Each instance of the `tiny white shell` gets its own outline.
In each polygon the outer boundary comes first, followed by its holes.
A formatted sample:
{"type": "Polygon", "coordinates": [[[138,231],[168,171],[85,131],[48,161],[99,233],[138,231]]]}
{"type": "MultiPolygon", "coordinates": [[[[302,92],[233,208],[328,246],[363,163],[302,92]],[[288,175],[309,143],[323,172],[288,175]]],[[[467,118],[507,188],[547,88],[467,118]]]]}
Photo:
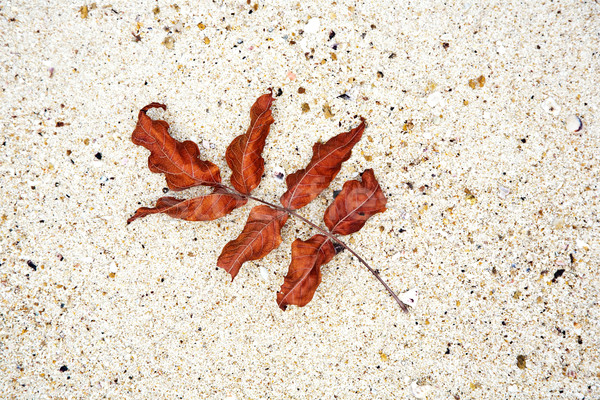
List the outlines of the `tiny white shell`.
{"type": "Polygon", "coordinates": [[[583,128],[583,124],[580,118],[576,115],[570,115],[566,120],[566,128],[571,132],[579,132],[583,128]]]}
{"type": "Polygon", "coordinates": [[[115,262],[114,262],[110,264],[109,268],[109,272],[112,273],[116,273],[117,271],[117,266],[115,262]]]}
{"type": "Polygon", "coordinates": [[[411,307],[417,306],[416,305],[418,301],[418,290],[416,289],[412,289],[399,295],[398,298],[405,304],[411,307]]]}
{"type": "Polygon", "coordinates": [[[424,398],[432,391],[433,387],[429,385],[425,385],[419,386],[417,382],[418,381],[413,381],[410,386],[412,394],[418,399],[422,399],[424,398]]]}

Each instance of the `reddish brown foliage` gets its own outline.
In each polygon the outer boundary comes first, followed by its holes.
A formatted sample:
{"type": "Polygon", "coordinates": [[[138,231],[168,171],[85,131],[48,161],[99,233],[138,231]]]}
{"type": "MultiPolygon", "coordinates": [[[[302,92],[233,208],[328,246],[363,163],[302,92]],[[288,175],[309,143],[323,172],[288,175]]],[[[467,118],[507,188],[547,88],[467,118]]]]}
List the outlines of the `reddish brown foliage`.
{"type": "Polygon", "coordinates": [[[336,255],[334,247],[330,239],[323,235],[318,234],[305,241],[297,239],[292,243],[292,259],[286,276],[277,297],[277,303],[282,310],[285,310],[288,305],[304,306],[311,301],[317,288],[321,281],[321,272],[320,267],[330,261],[336,255]]]}
{"type": "Polygon", "coordinates": [[[264,148],[266,139],[270,129],[270,125],[274,122],[270,108],[273,101],[273,99],[270,93],[259,97],[251,109],[251,119],[250,126],[245,134],[236,137],[226,150],[226,158],[228,166],[232,169],[232,174],[230,180],[233,187],[239,192],[245,194],[249,194],[259,185],[264,169],[264,160],[261,155],[264,148]]]}
{"type": "Polygon", "coordinates": [[[151,153],[148,159],[148,166],[152,172],[165,174],[168,187],[172,190],[179,191],[195,186],[203,185],[214,186],[221,182],[219,170],[216,165],[208,161],[199,160],[199,147],[192,141],[179,142],[172,138],[168,132],[169,126],[164,120],[154,121],[145,113],[152,108],[159,108],[166,109],[165,105],[157,103],[151,103],[140,110],[136,127],[132,135],[132,141],[136,144],[146,147],[151,153]]]}
{"type": "MultiPolygon", "coordinates": [[[[345,184],[340,194],[326,211],[324,221],[330,233],[298,215],[294,211],[314,200],[331,182],[340,170],[342,163],[350,157],[353,146],[361,139],[365,126],[364,121],[356,128],[333,137],[325,143],[316,143],[313,147],[313,154],[308,166],[288,176],[286,181],[288,189],[281,198],[282,207],[255,198],[249,194],[259,185],[264,171],[263,148],[272,123],[271,107],[273,99],[270,93],[259,97],[251,108],[250,125],[246,133],[236,137],[227,149],[226,160],[232,170],[231,187],[222,184],[218,168],[209,161],[200,160],[198,146],[191,141],[178,142],[169,135],[167,122],[160,120],[153,120],[145,113],[152,108],[166,108],[163,104],[151,103],[139,112],[138,122],[132,136],[133,142],[151,151],[148,162],[150,171],[164,173],[169,187],[173,190],[181,190],[200,185],[213,186],[213,193],[184,201],[170,197],[161,197],[153,208],[140,207],[127,223],[151,214],[160,213],[190,221],[205,221],[219,218],[242,206],[250,199],[265,203],[253,208],[240,235],[226,244],[216,264],[235,278],[244,262],[263,258],[282,243],[281,230],[291,214],[322,232],[306,241],[296,240],[292,245],[292,259],[281,289],[277,295],[278,305],[285,310],[288,305],[304,306],[312,299],[321,279],[320,267],[330,261],[335,255],[334,241],[347,248],[334,234],[344,235],[359,231],[370,216],[385,210],[386,199],[370,168],[363,173],[362,181],[350,181],[345,184]]],[[[371,267],[358,257],[374,274],[371,267]]]]}
{"type": "Polygon", "coordinates": [[[151,208],[143,207],[139,208],[133,216],[127,220],[128,224],[139,218],[142,218],[148,215],[158,213],[163,213],[175,218],[191,221],[206,221],[220,218],[228,214],[235,209],[247,203],[247,199],[227,192],[220,187],[211,194],[187,200],[181,200],[171,197],[163,197],[158,200],[155,207],[151,208]]]}
{"type": "Polygon", "coordinates": [[[365,123],[363,120],[358,127],[346,132],[333,137],[325,143],[315,143],[313,147],[313,155],[307,167],[299,170],[292,174],[288,175],[286,182],[288,189],[281,197],[281,204],[293,210],[298,209],[306,205],[316,198],[324,189],[328,187],[340,170],[343,162],[349,159],[353,147],[361,138],[365,128],[365,123]]]}
{"type": "Polygon", "coordinates": [[[242,264],[247,261],[260,259],[264,257],[280,245],[282,239],[280,233],[281,229],[289,217],[287,213],[283,211],[277,210],[265,205],[261,205],[253,208],[250,213],[247,221],[241,234],[235,239],[227,243],[217,261],[217,266],[223,268],[231,275],[233,280],[239,271],[242,264]]]}
{"type": "Polygon", "coordinates": [[[359,231],[370,217],[375,214],[386,210],[385,206],[387,201],[375,177],[372,169],[366,169],[362,175],[362,182],[356,180],[348,181],[344,184],[342,190],[325,212],[324,220],[331,233],[335,234],[346,235],[359,231]]]}

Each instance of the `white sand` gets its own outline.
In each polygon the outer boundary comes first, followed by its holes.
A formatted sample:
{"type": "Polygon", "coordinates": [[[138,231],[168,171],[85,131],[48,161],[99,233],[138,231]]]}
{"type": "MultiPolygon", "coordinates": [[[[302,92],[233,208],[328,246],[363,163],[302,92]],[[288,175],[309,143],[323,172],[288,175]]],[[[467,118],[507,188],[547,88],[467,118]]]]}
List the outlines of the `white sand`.
{"type": "MultiPolygon", "coordinates": [[[[443,7],[440,2],[344,1],[260,2],[256,11],[244,1],[177,1],[178,6],[157,2],[97,1],[85,20],[80,14],[81,1],[0,1],[0,97],[0,218],[2,254],[0,268],[0,397],[23,399],[169,398],[294,399],[382,399],[415,398],[410,384],[430,385],[429,399],[600,399],[599,254],[599,49],[600,3],[592,1],[464,2],[443,7]],[[225,179],[230,176],[223,156],[228,143],[247,128],[250,104],[270,87],[284,91],[274,104],[275,122],[265,150],[266,176],[255,194],[275,201],[285,190],[271,175],[278,165],[290,173],[308,163],[312,144],[356,125],[360,114],[370,123],[364,137],[330,189],[302,212],[318,223],[333,191],[365,168],[372,167],[389,199],[387,212],[371,219],[350,241],[398,292],[419,289],[419,302],[409,315],[403,314],[377,281],[345,252],[324,267],[322,284],[308,307],[279,311],[274,298],[287,269],[293,237],[308,238],[313,232],[295,220],[287,223],[282,246],[263,260],[246,264],[234,282],[214,264],[223,245],[241,230],[249,205],[216,222],[190,223],[154,215],[126,226],[125,221],[140,205],[149,206],[163,194],[164,178],[147,170],[147,151],[129,141],[140,108],[154,100],[168,104],[167,112],[151,112],[170,122],[174,137],[210,143],[202,155],[218,164],[225,179]],[[585,125],[580,133],[568,132],[564,122],[574,113],[585,125]],[[161,44],[167,35],[175,39],[172,50],[161,44]],[[467,83],[484,75],[484,87],[467,83]],[[328,104],[334,116],[325,119],[323,105],[328,104]],[[556,270],[566,271],[552,282],[556,270]],[[259,266],[269,270],[266,281],[259,266]]],[[[179,196],[204,193],[196,188],[179,196]]]]}

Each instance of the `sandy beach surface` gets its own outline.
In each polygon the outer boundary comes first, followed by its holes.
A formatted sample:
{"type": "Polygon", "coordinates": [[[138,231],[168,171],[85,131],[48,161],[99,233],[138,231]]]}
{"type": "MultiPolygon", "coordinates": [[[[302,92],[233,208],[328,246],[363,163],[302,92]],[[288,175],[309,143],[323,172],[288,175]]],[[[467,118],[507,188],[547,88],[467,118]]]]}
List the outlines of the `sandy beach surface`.
{"type": "Polygon", "coordinates": [[[596,1],[255,1],[22,1],[0,0],[0,350],[0,398],[7,399],[600,399],[600,218],[599,214],[600,140],[600,4],[596,1]],[[215,222],[189,222],[156,215],[125,224],[139,206],[152,206],[165,192],[184,199],[207,192],[201,187],[179,193],[167,192],[164,176],[148,171],[148,151],[130,142],[140,108],[157,100],[168,107],[148,114],[169,122],[173,138],[199,142],[202,157],[217,164],[225,181],[230,177],[224,154],[232,139],[247,129],[251,104],[273,87],[275,120],[265,146],[265,175],[254,195],[276,203],[286,188],[276,172],[292,173],[310,161],[312,145],[368,120],[364,136],[330,187],[300,213],[323,227],[322,213],[345,181],[372,167],[388,199],[387,211],[370,219],[362,230],[346,239],[399,294],[418,290],[418,302],[405,315],[382,286],[346,251],[323,267],[323,281],[310,304],[281,311],[274,300],[289,266],[291,241],[309,238],[315,230],[292,218],[284,227],[282,245],[262,260],[246,263],[234,281],[215,262],[224,245],[239,234],[252,203],[215,222]]]}

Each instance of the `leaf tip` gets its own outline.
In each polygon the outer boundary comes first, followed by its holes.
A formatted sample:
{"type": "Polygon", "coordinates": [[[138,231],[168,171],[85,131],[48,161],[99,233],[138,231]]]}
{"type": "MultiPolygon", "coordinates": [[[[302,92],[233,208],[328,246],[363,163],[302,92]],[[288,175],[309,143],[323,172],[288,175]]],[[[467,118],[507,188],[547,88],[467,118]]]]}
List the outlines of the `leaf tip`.
{"type": "Polygon", "coordinates": [[[166,110],[167,106],[164,104],[156,102],[152,102],[141,109],[140,112],[143,112],[144,114],[149,110],[153,108],[161,108],[164,110],[166,110]]]}

